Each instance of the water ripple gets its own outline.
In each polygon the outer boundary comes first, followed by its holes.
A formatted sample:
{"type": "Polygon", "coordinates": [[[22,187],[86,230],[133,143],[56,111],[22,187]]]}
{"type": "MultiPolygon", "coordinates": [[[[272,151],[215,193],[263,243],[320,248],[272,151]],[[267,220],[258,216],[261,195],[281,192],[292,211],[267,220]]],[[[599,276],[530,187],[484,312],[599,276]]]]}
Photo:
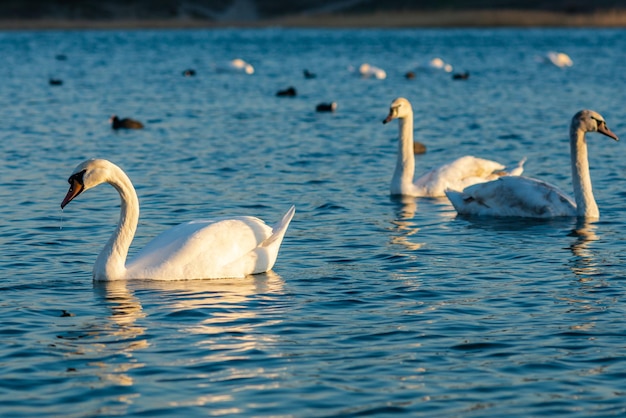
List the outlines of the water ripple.
{"type": "Polygon", "coordinates": [[[623,102],[615,87],[623,77],[620,62],[626,39],[622,30],[465,30],[296,30],[270,29],[9,32],[1,34],[4,125],[1,135],[0,232],[4,250],[0,305],[0,361],[4,367],[0,411],[7,416],[312,416],[618,416],[626,413],[623,296],[624,166],[620,143],[601,145],[595,136],[589,140],[592,177],[602,220],[587,223],[569,219],[538,221],[468,219],[458,216],[446,199],[389,198],[389,185],[397,152],[395,124],[381,125],[393,97],[406,96],[415,106],[415,139],[426,144],[428,152],[415,158],[418,173],[461,155],[471,154],[512,164],[526,155],[525,173],[571,190],[566,124],[573,111],[590,106],[601,112],[617,134],[626,130],[623,102]],[[260,216],[271,224],[293,203],[297,208],[273,272],[237,280],[179,282],[92,283],[91,267],[117,221],[120,200],[112,188],[91,189],[61,212],[58,207],[67,190],[67,177],[79,161],[92,157],[111,158],[133,178],[141,204],[141,218],[131,254],[168,226],[192,219],[236,215],[260,216]],[[450,80],[449,74],[429,73],[407,81],[402,74],[434,55],[471,70],[472,78],[461,84],[450,80]],[[248,59],[259,70],[251,77],[215,73],[214,65],[236,55],[248,59]],[[557,48],[570,53],[576,65],[565,70],[538,65],[535,55],[557,48]],[[143,131],[112,132],[107,122],[112,113],[136,117],[147,123],[143,131]],[[363,80],[346,69],[367,61],[387,68],[387,80],[363,80]],[[276,89],[294,83],[300,95],[287,102],[275,97],[276,89]],[[317,114],[314,104],[334,99],[340,104],[333,114],[317,114]],[[61,88],[51,89],[46,80],[52,76],[66,80],[61,88]],[[199,71],[193,79],[179,76],[190,65],[199,71]],[[303,67],[316,71],[317,79],[302,80],[303,67]],[[58,52],[67,55],[66,62],[53,59],[58,52]]]}

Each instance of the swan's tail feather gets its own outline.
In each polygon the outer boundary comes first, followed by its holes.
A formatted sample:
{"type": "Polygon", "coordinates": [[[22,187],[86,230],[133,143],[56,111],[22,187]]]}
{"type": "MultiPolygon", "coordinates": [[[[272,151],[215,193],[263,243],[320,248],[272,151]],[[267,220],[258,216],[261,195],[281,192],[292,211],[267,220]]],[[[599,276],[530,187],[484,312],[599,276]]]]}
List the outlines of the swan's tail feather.
{"type": "Polygon", "coordinates": [[[272,234],[260,244],[260,247],[268,247],[277,240],[281,242],[293,217],[295,213],[295,206],[291,206],[289,210],[285,214],[279,222],[272,226],[272,234]]]}
{"type": "Polygon", "coordinates": [[[277,224],[273,226],[271,235],[264,240],[253,250],[242,257],[229,263],[228,265],[224,266],[224,271],[229,271],[234,266],[241,271],[241,265],[244,264],[250,267],[248,274],[256,274],[266,272],[272,269],[276,261],[283,238],[294,215],[296,206],[292,206],[277,224]]]}
{"type": "Polygon", "coordinates": [[[508,175],[511,176],[519,176],[523,173],[524,169],[524,165],[527,159],[527,157],[523,157],[519,162],[516,167],[509,171],[508,175]]]}
{"type": "Polygon", "coordinates": [[[463,202],[466,197],[464,193],[459,191],[455,191],[451,189],[446,189],[445,193],[451,203],[457,212],[460,213],[461,207],[462,209],[463,202]]]}
{"type": "Polygon", "coordinates": [[[253,252],[255,256],[256,269],[251,273],[254,274],[264,272],[272,269],[277,259],[279,250],[288,227],[295,213],[295,206],[292,206],[277,224],[273,225],[272,234],[261,243],[253,252]]]}

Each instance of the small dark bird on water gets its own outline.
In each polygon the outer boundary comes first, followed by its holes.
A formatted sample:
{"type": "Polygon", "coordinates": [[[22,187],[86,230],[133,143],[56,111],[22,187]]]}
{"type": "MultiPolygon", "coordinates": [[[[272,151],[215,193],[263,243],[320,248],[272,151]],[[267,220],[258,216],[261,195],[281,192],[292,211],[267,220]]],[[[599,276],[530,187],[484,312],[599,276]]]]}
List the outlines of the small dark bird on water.
{"type": "Polygon", "coordinates": [[[276,96],[283,97],[295,97],[297,94],[296,90],[294,87],[290,87],[284,90],[281,90],[276,93],[276,96]]]}
{"type": "Polygon", "coordinates": [[[303,70],[304,78],[307,79],[311,79],[316,77],[316,74],[310,72],[309,70],[305,69],[303,70]]]}
{"type": "Polygon", "coordinates": [[[63,81],[59,79],[50,78],[49,80],[49,84],[55,86],[59,86],[63,84],[63,81]]]}
{"type": "Polygon", "coordinates": [[[110,121],[112,128],[116,130],[119,129],[141,129],[145,126],[141,122],[128,118],[119,119],[118,115],[112,115],[109,121],[110,121]]]}
{"type": "Polygon", "coordinates": [[[316,111],[319,112],[333,112],[335,111],[337,107],[337,103],[336,102],[333,102],[329,103],[321,103],[316,106],[316,111]]]}
{"type": "Polygon", "coordinates": [[[463,73],[456,73],[451,77],[455,80],[467,80],[469,77],[469,72],[465,72],[463,73]]]}
{"type": "Polygon", "coordinates": [[[194,76],[196,75],[196,71],[192,69],[188,69],[184,71],[182,73],[185,77],[189,77],[194,76]]]}
{"type": "Polygon", "coordinates": [[[405,78],[410,79],[414,79],[416,75],[415,74],[413,71],[410,71],[405,74],[405,78]]]}

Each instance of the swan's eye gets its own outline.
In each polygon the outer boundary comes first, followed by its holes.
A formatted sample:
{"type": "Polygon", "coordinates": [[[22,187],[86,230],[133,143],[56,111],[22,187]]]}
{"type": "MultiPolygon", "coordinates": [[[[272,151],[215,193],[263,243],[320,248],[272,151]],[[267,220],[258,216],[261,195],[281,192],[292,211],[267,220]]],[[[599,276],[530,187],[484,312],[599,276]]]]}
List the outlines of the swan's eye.
{"type": "Polygon", "coordinates": [[[75,182],[81,184],[82,186],[83,182],[83,177],[86,171],[87,170],[81,170],[83,171],[74,174],[68,178],[68,183],[69,183],[71,187],[75,182]]]}

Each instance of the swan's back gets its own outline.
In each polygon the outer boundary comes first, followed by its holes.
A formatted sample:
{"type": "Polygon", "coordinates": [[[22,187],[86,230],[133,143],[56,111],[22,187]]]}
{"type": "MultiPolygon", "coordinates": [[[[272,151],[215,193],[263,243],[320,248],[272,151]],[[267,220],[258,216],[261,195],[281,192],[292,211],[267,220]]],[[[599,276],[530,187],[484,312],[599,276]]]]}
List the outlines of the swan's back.
{"type": "Polygon", "coordinates": [[[504,170],[505,166],[497,162],[471,156],[463,156],[451,162],[432,169],[415,180],[415,186],[422,191],[424,196],[444,196],[447,189],[456,190],[462,190],[471,185],[495,179],[499,176],[498,172],[504,170]]]}
{"type": "Polygon", "coordinates": [[[272,268],[277,258],[279,249],[289,224],[296,209],[293,206],[273,228],[257,217],[237,217],[221,219],[193,221],[176,226],[162,233],[147,244],[127,265],[127,278],[148,278],[157,280],[197,279],[210,278],[239,277],[264,272],[272,268]]]}
{"type": "Polygon", "coordinates": [[[562,216],[576,216],[576,206],[572,199],[556,187],[542,181],[526,177],[505,176],[496,180],[471,186],[461,192],[452,190],[446,191],[446,195],[460,215],[546,218],[562,216]]]}

